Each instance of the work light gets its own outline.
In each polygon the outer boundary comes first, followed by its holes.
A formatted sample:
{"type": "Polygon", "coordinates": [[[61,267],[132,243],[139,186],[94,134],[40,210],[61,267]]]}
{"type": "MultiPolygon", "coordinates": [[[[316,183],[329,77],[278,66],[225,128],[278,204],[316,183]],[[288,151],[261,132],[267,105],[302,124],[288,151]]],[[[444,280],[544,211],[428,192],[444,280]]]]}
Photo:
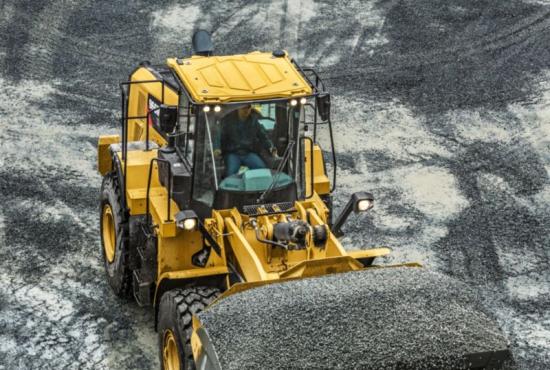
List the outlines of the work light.
{"type": "Polygon", "coordinates": [[[373,201],[369,199],[363,199],[358,201],[356,207],[358,212],[363,212],[368,210],[373,207],[373,201]]]}
{"type": "Polygon", "coordinates": [[[175,217],[176,225],[178,228],[189,231],[194,230],[196,227],[198,222],[198,218],[196,214],[193,210],[183,210],[178,212],[175,217]]]}

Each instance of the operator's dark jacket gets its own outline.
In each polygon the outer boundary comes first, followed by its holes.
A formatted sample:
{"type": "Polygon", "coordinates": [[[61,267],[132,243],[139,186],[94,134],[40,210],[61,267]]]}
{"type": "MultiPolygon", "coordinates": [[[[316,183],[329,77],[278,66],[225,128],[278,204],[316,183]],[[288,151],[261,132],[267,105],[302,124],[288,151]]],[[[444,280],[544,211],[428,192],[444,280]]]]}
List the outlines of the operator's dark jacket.
{"type": "Polygon", "coordinates": [[[272,142],[268,137],[268,135],[263,126],[258,122],[259,114],[253,110],[249,116],[245,121],[240,121],[237,109],[221,119],[221,135],[220,139],[221,143],[216,143],[215,147],[221,148],[223,154],[232,153],[243,155],[252,152],[256,152],[258,149],[257,142],[262,147],[269,151],[273,146],[272,142]]]}

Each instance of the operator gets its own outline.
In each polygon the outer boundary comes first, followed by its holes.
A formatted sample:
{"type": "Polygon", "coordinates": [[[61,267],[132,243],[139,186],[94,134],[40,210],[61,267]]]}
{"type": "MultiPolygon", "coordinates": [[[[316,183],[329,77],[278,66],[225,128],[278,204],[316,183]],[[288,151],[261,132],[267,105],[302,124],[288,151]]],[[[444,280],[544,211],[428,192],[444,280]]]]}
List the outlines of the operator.
{"type": "Polygon", "coordinates": [[[258,121],[259,115],[249,104],[225,115],[221,121],[221,134],[219,138],[221,142],[221,146],[216,142],[214,153],[216,156],[223,155],[225,167],[225,178],[237,173],[241,165],[247,166],[250,169],[266,168],[267,167],[264,161],[255,151],[258,143],[262,147],[275,156],[277,152],[275,147],[269,138],[264,128],[258,121]]]}

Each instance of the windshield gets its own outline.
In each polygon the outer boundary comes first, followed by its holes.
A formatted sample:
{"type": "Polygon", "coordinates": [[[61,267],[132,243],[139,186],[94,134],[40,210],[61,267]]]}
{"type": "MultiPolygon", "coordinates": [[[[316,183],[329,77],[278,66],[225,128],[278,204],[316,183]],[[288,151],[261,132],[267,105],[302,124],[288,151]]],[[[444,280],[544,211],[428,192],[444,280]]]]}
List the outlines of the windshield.
{"type": "Polygon", "coordinates": [[[300,111],[300,107],[290,107],[287,102],[269,102],[256,104],[244,104],[221,106],[217,113],[213,107],[208,113],[201,107],[198,124],[201,134],[197,136],[196,150],[194,195],[197,200],[207,204],[212,204],[216,190],[235,192],[264,192],[269,189],[284,187],[294,182],[296,175],[296,141],[300,111]]]}

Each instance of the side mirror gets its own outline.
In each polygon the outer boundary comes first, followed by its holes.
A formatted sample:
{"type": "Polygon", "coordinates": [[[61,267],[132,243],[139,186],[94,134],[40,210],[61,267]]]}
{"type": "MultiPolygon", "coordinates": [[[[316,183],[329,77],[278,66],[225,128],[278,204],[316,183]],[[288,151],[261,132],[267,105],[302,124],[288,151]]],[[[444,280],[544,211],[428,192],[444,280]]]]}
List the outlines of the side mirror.
{"type": "Polygon", "coordinates": [[[175,128],[176,128],[178,111],[176,106],[170,106],[162,104],[159,109],[159,124],[162,131],[169,134],[174,132],[175,128]]]}
{"type": "Polygon", "coordinates": [[[321,119],[324,121],[328,120],[330,116],[330,105],[331,107],[330,98],[330,94],[326,93],[320,93],[322,94],[317,95],[316,100],[317,109],[321,119]]]}

